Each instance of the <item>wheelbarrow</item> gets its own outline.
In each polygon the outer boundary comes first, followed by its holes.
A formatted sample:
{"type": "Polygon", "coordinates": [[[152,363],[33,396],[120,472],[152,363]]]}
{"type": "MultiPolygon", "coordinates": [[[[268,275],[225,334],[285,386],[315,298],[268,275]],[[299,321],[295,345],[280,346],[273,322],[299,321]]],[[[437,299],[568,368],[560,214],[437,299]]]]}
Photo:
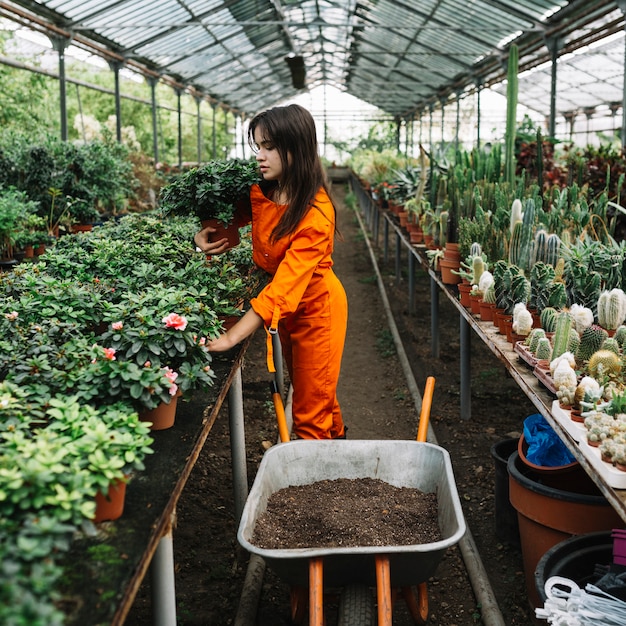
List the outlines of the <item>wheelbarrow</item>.
{"type": "Polygon", "coordinates": [[[378,626],[391,626],[393,600],[401,594],[415,624],[425,624],[428,618],[428,604],[426,582],[433,574],[448,548],[458,542],[465,532],[465,523],[448,452],[439,446],[425,442],[434,380],[431,376],[427,382],[418,431],[417,441],[403,440],[298,440],[282,443],[267,450],[262,460],[242,513],[237,538],[244,549],[261,557],[276,574],[291,586],[291,617],[296,624],[304,621],[308,604],[309,626],[324,626],[323,589],[340,589],[339,626],[367,626],[374,623],[372,587],[376,587],[378,626]],[[339,478],[354,479],[371,478],[383,480],[394,486],[415,488],[427,493],[436,493],[441,539],[430,543],[396,546],[335,547],[286,549],[266,549],[255,545],[251,542],[257,518],[266,510],[270,496],[283,488],[339,478]]]}

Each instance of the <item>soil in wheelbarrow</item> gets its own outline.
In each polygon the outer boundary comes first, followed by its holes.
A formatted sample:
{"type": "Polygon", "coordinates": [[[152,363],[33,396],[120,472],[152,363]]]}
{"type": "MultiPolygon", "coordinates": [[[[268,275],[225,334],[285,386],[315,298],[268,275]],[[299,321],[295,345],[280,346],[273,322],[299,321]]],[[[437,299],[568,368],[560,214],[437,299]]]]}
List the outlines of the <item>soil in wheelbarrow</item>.
{"type": "MultiPolygon", "coordinates": [[[[521,433],[524,418],[536,411],[499,362],[475,336],[471,343],[472,399],[471,420],[460,419],[459,315],[443,296],[440,300],[440,358],[432,358],[430,340],[430,285],[426,274],[418,272],[415,288],[415,311],[409,311],[406,256],[402,257],[402,277],[396,278],[393,240],[392,236],[386,260],[381,242],[376,250],[386,292],[408,360],[421,392],[429,375],[436,379],[430,422],[440,445],[449,451],[466,522],[507,626],[532,624],[520,551],[513,542],[503,540],[495,533],[495,466],[489,450],[494,443],[521,433]]],[[[342,204],[345,188],[338,186],[339,225],[343,236],[334,249],[335,268],[348,294],[350,314],[339,392],[349,439],[415,439],[419,417],[396,352],[368,250],[353,213],[342,204]]],[[[235,622],[249,558],[238,544],[230,465],[231,461],[227,414],[225,409],[213,428],[179,502],[177,526],[174,533],[178,626],[226,626],[235,622]]],[[[269,393],[263,333],[253,337],[242,374],[248,468],[250,486],[266,447],[278,441],[275,414],[269,393]]],[[[476,600],[459,545],[449,548],[427,585],[430,611],[429,624],[440,626],[468,626],[482,623],[480,603],[476,600]]],[[[254,626],[287,626],[290,622],[290,585],[266,568],[254,626]]],[[[153,623],[148,576],[125,623],[131,626],[149,626],[153,623]]],[[[401,600],[394,605],[393,626],[409,626],[412,622],[401,600]]],[[[331,597],[325,604],[327,626],[336,624],[335,606],[331,597]]]]}

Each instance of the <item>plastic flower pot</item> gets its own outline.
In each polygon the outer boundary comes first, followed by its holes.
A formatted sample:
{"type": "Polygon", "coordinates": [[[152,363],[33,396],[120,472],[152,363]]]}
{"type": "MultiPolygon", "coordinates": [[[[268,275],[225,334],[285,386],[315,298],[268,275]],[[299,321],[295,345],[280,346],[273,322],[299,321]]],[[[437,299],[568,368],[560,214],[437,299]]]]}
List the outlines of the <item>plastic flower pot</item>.
{"type": "Polygon", "coordinates": [[[532,610],[543,605],[538,595],[535,583],[534,572],[540,559],[550,548],[571,536],[611,529],[622,526],[623,521],[598,489],[595,494],[579,493],[574,490],[577,485],[572,485],[572,490],[556,489],[542,484],[532,470],[521,461],[519,454],[515,451],[508,460],[510,500],[518,514],[520,537],[527,593],[532,610]]]}

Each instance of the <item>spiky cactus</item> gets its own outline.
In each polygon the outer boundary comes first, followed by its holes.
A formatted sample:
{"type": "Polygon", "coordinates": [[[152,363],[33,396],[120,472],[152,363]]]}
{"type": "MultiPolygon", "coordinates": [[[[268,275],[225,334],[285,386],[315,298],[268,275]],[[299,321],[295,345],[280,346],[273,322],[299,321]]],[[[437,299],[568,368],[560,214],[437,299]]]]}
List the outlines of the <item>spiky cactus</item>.
{"type": "Polygon", "coordinates": [[[521,221],[517,221],[513,226],[509,248],[509,263],[518,267],[529,276],[531,265],[531,254],[535,216],[535,205],[533,199],[527,199],[524,204],[524,210],[521,221]]]}
{"type": "Polygon", "coordinates": [[[600,350],[609,350],[613,352],[618,355],[620,355],[621,351],[620,347],[617,341],[612,337],[607,337],[602,344],[600,350]]]}
{"type": "Polygon", "coordinates": [[[608,330],[615,330],[623,323],[626,316],[626,295],[622,289],[615,288],[609,291],[607,290],[602,291],[598,299],[597,308],[597,317],[599,325],[608,330]]]}
{"type": "Polygon", "coordinates": [[[577,353],[580,343],[580,335],[576,329],[572,327],[569,334],[567,350],[575,355],[577,353]]]}
{"type": "Polygon", "coordinates": [[[551,361],[568,351],[568,347],[570,331],[572,327],[572,318],[568,311],[562,311],[557,314],[556,326],[554,333],[551,361]]]}
{"type": "Polygon", "coordinates": [[[533,355],[536,352],[539,340],[546,337],[544,329],[540,328],[533,328],[527,337],[526,342],[529,350],[533,355]]]}
{"type": "Polygon", "coordinates": [[[622,325],[617,328],[614,337],[620,346],[623,351],[626,343],[626,325],[622,325]]]}
{"type": "Polygon", "coordinates": [[[552,346],[549,339],[546,337],[544,337],[539,339],[535,353],[535,357],[540,360],[549,360],[551,356],[552,352],[552,346]]]}
{"type": "Polygon", "coordinates": [[[540,314],[543,309],[547,306],[550,292],[549,288],[554,279],[555,273],[553,268],[542,261],[536,261],[532,267],[530,273],[531,292],[529,302],[530,308],[534,309],[540,314]]]}
{"type": "Polygon", "coordinates": [[[590,376],[600,381],[605,379],[614,380],[618,378],[621,374],[622,368],[622,361],[619,356],[609,350],[599,350],[592,354],[588,362],[587,368],[590,376]]]}
{"type": "Polygon", "coordinates": [[[507,290],[510,284],[510,274],[508,270],[508,264],[503,260],[498,260],[494,265],[493,270],[495,295],[496,301],[496,307],[502,309],[506,308],[507,296],[507,290]]]}
{"type": "Polygon", "coordinates": [[[589,360],[593,353],[599,350],[604,340],[608,338],[608,332],[596,324],[593,324],[585,328],[581,334],[580,344],[576,356],[577,362],[582,363],[589,360]]]}
{"type": "Polygon", "coordinates": [[[547,333],[551,333],[555,331],[556,325],[557,314],[557,310],[552,307],[546,307],[540,314],[540,320],[541,326],[545,331],[547,333]]]}

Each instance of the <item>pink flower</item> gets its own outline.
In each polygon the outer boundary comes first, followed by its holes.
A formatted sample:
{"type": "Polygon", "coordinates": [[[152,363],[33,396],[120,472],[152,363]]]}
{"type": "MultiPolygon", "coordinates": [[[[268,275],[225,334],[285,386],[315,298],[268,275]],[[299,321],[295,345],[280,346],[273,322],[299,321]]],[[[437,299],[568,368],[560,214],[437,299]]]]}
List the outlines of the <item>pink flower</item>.
{"type": "Polygon", "coordinates": [[[148,368],[151,367],[151,361],[148,360],[144,363],[144,367],[148,368]]]}
{"type": "Polygon", "coordinates": [[[171,396],[175,396],[176,395],[178,391],[178,387],[176,384],[172,384],[170,388],[169,389],[169,393],[171,396]]]}
{"type": "Polygon", "coordinates": [[[170,382],[174,383],[178,377],[178,373],[170,368],[168,367],[164,368],[165,372],[165,376],[170,382]]]}
{"type": "Polygon", "coordinates": [[[116,360],[115,354],[116,352],[117,351],[113,348],[103,348],[105,358],[109,360],[116,360]]]}
{"type": "Polygon", "coordinates": [[[198,345],[203,346],[206,344],[206,337],[201,337],[199,341],[198,340],[198,345]]]}
{"type": "Polygon", "coordinates": [[[187,325],[187,319],[183,316],[179,315],[175,313],[171,313],[162,319],[162,321],[166,327],[171,328],[178,330],[184,331],[187,325]]]}
{"type": "Polygon", "coordinates": [[[5,317],[10,321],[13,321],[17,319],[18,317],[18,313],[17,311],[13,311],[9,313],[5,313],[5,317]]]}
{"type": "Polygon", "coordinates": [[[123,323],[122,321],[112,322],[112,329],[115,330],[121,330],[123,327],[123,323]]]}

